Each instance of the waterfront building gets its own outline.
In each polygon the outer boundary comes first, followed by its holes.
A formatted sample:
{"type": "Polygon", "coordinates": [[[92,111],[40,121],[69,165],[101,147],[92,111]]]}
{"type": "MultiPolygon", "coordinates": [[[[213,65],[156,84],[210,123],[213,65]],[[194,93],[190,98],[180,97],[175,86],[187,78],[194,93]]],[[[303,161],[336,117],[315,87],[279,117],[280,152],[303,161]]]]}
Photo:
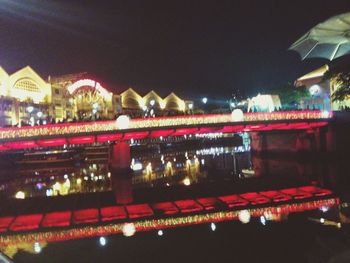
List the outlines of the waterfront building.
{"type": "Polygon", "coordinates": [[[112,119],[121,114],[127,114],[133,117],[153,117],[165,115],[174,115],[188,113],[192,112],[193,106],[193,102],[182,99],[172,92],[167,96],[163,98],[153,90],[142,96],[131,87],[122,92],[114,93],[112,91],[117,90],[113,87],[107,87],[85,73],[71,74],[59,76],[49,76],[46,80],[42,77],[29,66],[27,66],[9,75],[1,66],[0,68],[0,126],[27,125],[32,125],[68,121],[85,121],[103,119],[112,119]]]}
{"type": "Polygon", "coordinates": [[[346,107],[350,107],[350,97],[343,101],[331,101],[332,96],[339,86],[334,79],[326,79],[325,74],[329,69],[329,65],[325,65],[313,71],[306,74],[295,81],[295,86],[298,87],[302,86],[306,86],[309,90],[311,97],[310,99],[302,101],[302,109],[312,109],[331,110],[336,111],[346,107]]]}

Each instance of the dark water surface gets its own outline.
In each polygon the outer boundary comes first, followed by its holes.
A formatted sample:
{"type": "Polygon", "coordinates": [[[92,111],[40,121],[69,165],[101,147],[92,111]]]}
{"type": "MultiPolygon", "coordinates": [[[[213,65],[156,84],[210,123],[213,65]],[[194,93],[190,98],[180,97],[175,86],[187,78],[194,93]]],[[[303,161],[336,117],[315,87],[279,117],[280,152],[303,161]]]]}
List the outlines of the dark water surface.
{"type": "MultiPolygon", "coordinates": [[[[345,201],[349,184],[346,176],[348,164],[346,156],[320,156],[300,155],[292,156],[270,155],[258,156],[250,153],[249,145],[223,141],[207,144],[201,141],[160,146],[156,144],[132,147],[132,173],[122,180],[115,177],[109,169],[108,162],[109,151],[107,147],[96,147],[45,152],[7,155],[7,162],[1,171],[0,192],[3,213],[14,211],[19,214],[25,213],[30,209],[37,212],[50,210],[50,200],[66,197],[69,204],[62,203],[71,209],[83,208],[97,204],[112,204],[120,195],[133,203],[151,202],[208,196],[212,196],[253,191],[271,190],[311,184],[334,190],[345,201]],[[33,202],[41,203],[40,207],[33,206],[33,202]]],[[[258,218],[252,218],[250,224],[243,224],[238,221],[218,222],[214,232],[209,224],[163,230],[162,236],[156,231],[137,233],[130,238],[119,235],[106,237],[106,245],[102,247],[99,237],[46,244],[41,244],[40,253],[36,254],[33,248],[23,249],[13,255],[15,262],[216,262],[327,262],[332,257],[345,251],[349,246],[346,224],[339,228],[336,224],[339,220],[337,207],[333,207],[328,212],[316,211],[291,214],[278,222],[273,221],[263,222],[258,218]],[[334,223],[333,225],[320,224],[321,217],[334,223]]]]}

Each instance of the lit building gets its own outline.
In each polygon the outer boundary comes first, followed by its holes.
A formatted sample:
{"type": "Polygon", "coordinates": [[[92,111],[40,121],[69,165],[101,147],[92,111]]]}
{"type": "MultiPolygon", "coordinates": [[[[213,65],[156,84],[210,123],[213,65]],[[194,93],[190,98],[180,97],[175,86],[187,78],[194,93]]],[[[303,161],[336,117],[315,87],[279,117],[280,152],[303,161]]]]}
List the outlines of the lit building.
{"type": "Polygon", "coordinates": [[[0,126],[45,124],[49,122],[72,121],[82,121],[104,119],[112,119],[121,114],[128,114],[134,117],[151,117],[163,115],[173,115],[193,112],[193,101],[185,101],[172,92],[164,98],[161,97],[153,90],[143,96],[137,93],[134,89],[130,88],[119,94],[112,93],[99,82],[93,79],[89,78],[87,73],[70,74],[56,77],[49,77],[47,81],[40,77],[31,67],[28,66],[19,70],[12,74],[8,74],[4,69],[0,67],[0,126]]]}
{"type": "Polygon", "coordinates": [[[331,110],[339,110],[340,107],[339,102],[332,102],[331,97],[336,89],[336,85],[332,81],[324,79],[324,75],[329,69],[328,65],[325,65],[299,78],[295,82],[296,87],[306,86],[310,93],[311,97],[309,99],[302,101],[301,105],[302,109],[310,109],[331,110]]]}
{"type": "Polygon", "coordinates": [[[52,115],[53,108],[51,104],[51,85],[39,76],[31,67],[28,66],[21,69],[10,75],[2,68],[0,67],[0,126],[11,125],[15,125],[23,123],[35,123],[44,120],[49,116],[52,115]]]}

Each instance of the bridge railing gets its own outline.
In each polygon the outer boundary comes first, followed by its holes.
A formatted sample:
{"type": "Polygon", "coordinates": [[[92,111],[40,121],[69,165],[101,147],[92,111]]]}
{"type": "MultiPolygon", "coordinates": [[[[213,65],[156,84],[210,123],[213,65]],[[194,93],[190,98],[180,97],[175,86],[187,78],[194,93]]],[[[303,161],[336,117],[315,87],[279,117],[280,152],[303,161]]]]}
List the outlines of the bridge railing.
{"type": "Polygon", "coordinates": [[[253,113],[245,113],[237,119],[233,114],[192,115],[152,118],[131,119],[126,127],[120,127],[116,121],[103,121],[79,123],[70,123],[52,124],[37,126],[29,126],[17,128],[0,128],[0,140],[17,139],[34,137],[62,135],[63,136],[88,133],[115,132],[122,131],[126,129],[130,129],[134,130],[141,129],[146,129],[163,128],[169,127],[173,128],[185,126],[208,125],[219,124],[240,123],[278,121],[314,120],[327,119],[334,117],[333,116],[332,112],[320,111],[297,111],[275,112],[267,113],[263,112],[253,113]]]}

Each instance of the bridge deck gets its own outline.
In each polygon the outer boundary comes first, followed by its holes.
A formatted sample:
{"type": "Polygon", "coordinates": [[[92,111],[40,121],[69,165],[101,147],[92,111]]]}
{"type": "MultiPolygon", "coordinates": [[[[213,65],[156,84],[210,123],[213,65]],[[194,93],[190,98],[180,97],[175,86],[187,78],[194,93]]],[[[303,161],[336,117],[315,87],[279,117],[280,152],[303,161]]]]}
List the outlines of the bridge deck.
{"type": "Polygon", "coordinates": [[[0,151],[4,151],[14,149],[19,149],[61,146],[67,144],[81,144],[102,143],[123,140],[151,138],[209,133],[227,133],[249,131],[294,130],[292,129],[307,129],[324,126],[332,119],[333,113],[318,111],[288,111],[286,112],[258,113],[246,113],[238,120],[230,114],[200,115],[194,115],[137,119],[132,119],[126,124],[122,125],[115,121],[104,121],[80,123],[72,123],[52,124],[32,127],[10,128],[0,128],[0,151]]]}
{"type": "Polygon", "coordinates": [[[0,217],[0,231],[4,233],[0,234],[0,247],[12,245],[23,242],[55,242],[73,239],[122,233],[124,224],[132,222],[137,231],[144,231],[197,224],[235,220],[239,218],[240,211],[248,209],[251,216],[256,217],[270,215],[272,220],[278,220],[283,215],[294,212],[298,212],[318,209],[323,206],[333,206],[338,204],[338,200],[331,191],[313,186],[305,186],[284,189],[258,192],[252,192],[240,194],[230,194],[222,196],[151,203],[144,203],[121,206],[93,207],[71,211],[72,210],[62,210],[44,213],[17,215],[9,215],[0,217]]]}

